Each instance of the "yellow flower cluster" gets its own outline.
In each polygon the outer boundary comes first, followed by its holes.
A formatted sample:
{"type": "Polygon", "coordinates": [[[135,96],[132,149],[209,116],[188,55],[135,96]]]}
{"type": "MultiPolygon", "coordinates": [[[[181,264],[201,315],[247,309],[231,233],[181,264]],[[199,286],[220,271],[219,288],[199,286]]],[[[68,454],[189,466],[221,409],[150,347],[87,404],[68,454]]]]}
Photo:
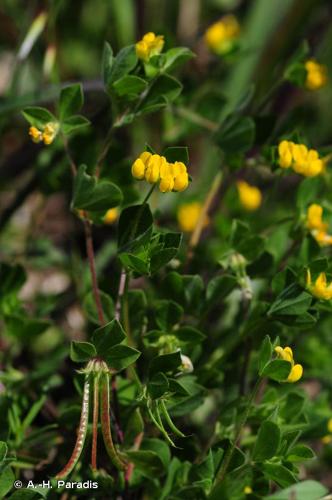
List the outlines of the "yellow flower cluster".
{"type": "Polygon", "coordinates": [[[283,140],[278,144],[279,162],[280,167],[286,169],[291,167],[296,173],[309,177],[317,176],[323,172],[325,167],[324,161],[320,159],[317,151],[313,149],[309,149],[303,144],[297,144],[291,141],[283,140]]]}
{"type": "MultiPolygon", "coordinates": [[[[198,202],[190,202],[192,203],[187,203],[180,206],[177,213],[177,217],[179,225],[182,231],[189,232],[193,232],[198,222],[202,209],[202,204],[198,202]]],[[[209,224],[209,218],[210,217],[206,216],[203,225],[204,227],[209,224]]]]}
{"type": "Polygon", "coordinates": [[[294,363],[292,348],[288,347],[283,348],[279,346],[275,347],[275,348],[278,358],[282,359],[291,363],[291,370],[286,380],[286,382],[294,383],[301,379],[303,373],[303,369],[302,365],[294,363]]]}
{"type": "Polygon", "coordinates": [[[249,211],[254,211],[259,208],[262,202],[262,195],[260,190],[256,187],[250,185],[244,181],[238,181],[237,186],[239,197],[241,203],[244,208],[249,211]]]}
{"type": "Polygon", "coordinates": [[[145,151],[136,159],[132,166],[131,171],[134,178],[140,180],[144,179],[151,184],[155,184],[159,181],[159,189],[162,193],[174,191],[182,192],[188,187],[189,182],[189,178],[186,165],[182,162],[169,163],[164,156],[162,156],[145,151]]]}
{"type": "Polygon", "coordinates": [[[332,419],[331,417],[328,421],[327,425],[328,435],[324,436],[321,440],[324,444],[329,444],[332,440],[332,419]]]}
{"type": "Polygon", "coordinates": [[[136,43],[135,47],[136,49],[136,54],[138,58],[146,62],[148,62],[151,57],[158,54],[162,51],[164,44],[164,37],[161,35],[157,36],[152,32],[148,32],[150,33],[146,33],[140,41],[136,43]]]}
{"type": "Polygon", "coordinates": [[[209,49],[218,54],[224,54],[231,50],[233,46],[234,42],[238,36],[240,32],[240,26],[235,16],[231,15],[227,15],[222,18],[217,22],[212,25],[206,30],[204,38],[207,45],[209,49]]]}
{"type": "Polygon", "coordinates": [[[312,204],[308,207],[306,221],[306,226],[310,231],[312,235],[315,239],[319,245],[324,246],[332,245],[332,236],[327,233],[328,224],[323,222],[322,218],[323,214],[323,209],[320,205],[316,204],[312,204]]]}
{"type": "Polygon", "coordinates": [[[112,208],[108,210],[104,216],[103,221],[106,224],[110,225],[114,223],[117,220],[118,216],[118,209],[116,208],[112,208]]]}
{"type": "Polygon", "coordinates": [[[40,130],[36,127],[32,126],[29,129],[29,134],[33,141],[33,142],[38,143],[43,141],[45,145],[50,145],[54,140],[57,134],[59,126],[57,123],[49,122],[44,126],[42,130],[40,130]]]}
{"type": "Polygon", "coordinates": [[[317,298],[323,300],[328,300],[332,299],[332,282],[327,286],[327,280],[325,272],[320,273],[317,279],[312,283],[310,270],[308,268],[307,273],[307,281],[306,286],[312,295],[317,298]]]}
{"type": "Polygon", "coordinates": [[[317,90],[321,88],[326,85],[328,79],[327,74],[327,69],[325,65],[322,65],[313,59],[311,59],[305,62],[305,68],[307,72],[305,84],[306,88],[310,90],[317,90]]]}

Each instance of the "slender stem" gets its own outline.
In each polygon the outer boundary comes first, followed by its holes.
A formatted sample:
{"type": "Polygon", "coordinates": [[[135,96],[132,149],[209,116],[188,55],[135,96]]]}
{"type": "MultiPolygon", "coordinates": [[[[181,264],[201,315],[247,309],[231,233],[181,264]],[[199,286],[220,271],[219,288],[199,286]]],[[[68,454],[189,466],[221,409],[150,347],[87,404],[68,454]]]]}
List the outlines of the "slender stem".
{"type": "Polygon", "coordinates": [[[81,414],[75,446],[71,456],[69,460],[65,466],[56,476],[57,479],[59,479],[67,477],[73,469],[78,461],[82,452],[86,437],[88,424],[89,410],[90,383],[89,375],[87,375],[85,379],[83,394],[81,414]]]}
{"type": "Polygon", "coordinates": [[[249,398],[247,404],[244,414],[238,425],[234,441],[229,447],[222,462],[221,466],[217,472],[215,480],[215,486],[223,481],[225,477],[226,473],[234,452],[235,448],[238,444],[240,440],[244,425],[246,424],[252,404],[258,391],[263,379],[260,377],[257,381],[249,398]]]}
{"type": "Polygon", "coordinates": [[[66,154],[69,161],[73,177],[75,177],[77,173],[77,167],[73,158],[70,151],[69,146],[68,140],[65,134],[61,133],[61,135],[65,151],[66,154]]]}
{"type": "Polygon", "coordinates": [[[98,317],[100,324],[103,325],[105,324],[105,320],[102,306],[100,294],[98,286],[97,275],[96,271],[94,250],[93,245],[92,234],[92,230],[90,221],[85,218],[83,222],[84,224],[85,233],[86,241],[86,246],[89,263],[90,270],[92,282],[93,293],[96,305],[98,317]]]}
{"type": "Polygon", "coordinates": [[[97,448],[98,428],[99,406],[99,381],[97,376],[95,376],[94,381],[94,393],[93,400],[94,404],[93,409],[93,414],[92,437],[92,444],[91,461],[91,466],[93,471],[97,470],[97,448]]]}
{"type": "MultiPolygon", "coordinates": [[[[135,437],[134,442],[133,450],[137,451],[140,447],[143,439],[144,434],[145,433],[141,432],[135,437]]],[[[134,469],[134,465],[133,463],[129,463],[128,467],[125,474],[125,477],[127,484],[130,480],[134,469]]]]}
{"type": "Polygon", "coordinates": [[[194,248],[196,247],[200,239],[204,224],[212,203],[220,187],[222,180],[223,176],[222,171],[218,172],[213,181],[203,206],[196,226],[194,232],[193,232],[189,242],[188,255],[188,261],[190,261],[193,255],[194,248]]]}
{"type": "Polygon", "coordinates": [[[192,110],[182,107],[178,107],[174,110],[177,115],[182,117],[188,120],[194,124],[202,127],[210,131],[210,132],[214,132],[219,128],[219,124],[208,119],[199,114],[192,110]]]}
{"type": "Polygon", "coordinates": [[[125,288],[127,274],[125,269],[123,268],[122,267],[120,278],[119,287],[117,296],[117,300],[115,310],[115,319],[120,320],[121,310],[121,303],[125,288]]]}
{"type": "Polygon", "coordinates": [[[111,459],[113,464],[120,470],[126,470],[126,465],[121,459],[113,443],[110,425],[110,413],[109,382],[109,374],[103,373],[101,376],[101,394],[100,392],[101,400],[101,425],[103,438],[106,449],[111,459]]]}
{"type": "Polygon", "coordinates": [[[126,333],[129,346],[134,346],[134,342],[131,335],[130,319],[129,314],[129,309],[128,294],[130,278],[130,273],[128,272],[127,271],[126,276],[125,285],[123,299],[123,318],[125,331],[126,333]]]}
{"type": "Polygon", "coordinates": [[[95,175],[99,178],[100,172],[101,164],[105,158],[108,152],[111,145],[113,134],[113,124],[109,129],[106,136],[102,149],[98,157],[96,165],[95,175]]]}

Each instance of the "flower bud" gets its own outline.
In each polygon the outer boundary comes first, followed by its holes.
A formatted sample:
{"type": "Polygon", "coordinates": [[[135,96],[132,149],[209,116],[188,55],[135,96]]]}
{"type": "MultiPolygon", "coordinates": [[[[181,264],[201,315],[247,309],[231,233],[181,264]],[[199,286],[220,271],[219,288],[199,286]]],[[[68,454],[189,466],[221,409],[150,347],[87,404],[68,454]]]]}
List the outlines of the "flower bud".
{"type": "Polygon", "coordinates": [[[136,159],[132,166],[131,171],[133,177],[139,180],[140,180],[144,179],[145,169],[146,169],[145,165],[141,159],[139,158],[137,159],[136,159]]]}

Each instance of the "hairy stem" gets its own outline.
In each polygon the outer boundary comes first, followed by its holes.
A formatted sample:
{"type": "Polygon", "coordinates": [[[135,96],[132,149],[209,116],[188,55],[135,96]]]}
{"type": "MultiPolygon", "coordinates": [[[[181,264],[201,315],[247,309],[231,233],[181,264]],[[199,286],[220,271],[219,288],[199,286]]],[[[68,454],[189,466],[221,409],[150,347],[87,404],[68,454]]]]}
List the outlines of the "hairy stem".
{"type": "Polygon", "coordinates": [[[218,172],[213,181],[204,203],[196,226],[193,232],[189,242],[188,253],[188,263],[192,259],[195,248],[199,242],[206,218],[210,209],[212,203],[221,185],[222,180],[223,176],[221,171],[218,172]]]}
{"type": "Polygon", "coordinates": [[[94,250],[93,243],[92,234],[92,230],[90,221],[84,218],[84,223],[86,242],[86,246],[91,276],[94,299],[96,304],[97,312],[99,321],[101,325],[105,325],[105,320],[102,306],[100,294],[98,286],[97,275],[96,271],[94,250]]]}
{"type": "Polygon", "coordinates": [[[56,476],[57,480],[68,476],[75,466],[79,459],[85,442],[87,432],[89,412],[90,383],[89,375],[87,375],[85,379],[83,394],[81,414],[75,446],[71,456],[69,460],[65,466],[56,476]]]}

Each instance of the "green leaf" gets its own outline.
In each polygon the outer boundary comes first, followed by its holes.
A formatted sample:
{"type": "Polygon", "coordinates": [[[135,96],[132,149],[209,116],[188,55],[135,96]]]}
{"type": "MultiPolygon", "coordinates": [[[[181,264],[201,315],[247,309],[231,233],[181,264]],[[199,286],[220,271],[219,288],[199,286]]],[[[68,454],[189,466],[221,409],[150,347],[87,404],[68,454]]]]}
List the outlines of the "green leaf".
{"type": "Polygon", "coordinates": [[[149,373],[150,371],[150,378],[154,374],[160,372],[166,373],[175,371],[179,368],[182,362],[181,359],[180,351],[176,351],[176,352],[168,354],[160,355],[156,357],[151,361],[150,366],[149,373]]]}
{"type": "Polygon", "coordinates": [[[272,354],[272,346],[270,338],[268,335],[266,335],[261,346],[259,354],[259,374],[261,375],[262,372],[267,363],[271,360],[272,354]]]}
{"type": "Polygon", "coordinates": [[[310,480],[306,480],[293,485],[281,491],[279,491],[271,495],[264,497],[264,500],[287,500],[291,499],[306,500],[319,500],[329,492],[326,487],[316,481],[310,480]]]}
{"type": "Polygon", "coordinates": [[[0,298],[8,294],[17,292],[23,285],[26,280],[26,274],[24,268],[20,265],[16,264],[14,265],[10,265],[4,262],[0,262],[0,298]]]}
{"type": "Polygon", "coordinates": [[[165,61],[162,67],[162,71],[169,72],[173,70],[176,67],[183,64],[188,60],[196,56],[192,51],[185,47],[176,47],[171,49],[164,53],[165,61]]]}
{"type": "Polygon", "coordinates": [[[61,90],[59,102],[59,113],[60,121],[63,121],[80,111],[83,105],[84,100],[83,95],[82,85],[79,83],[77,83],[66,87],[61,90]]]}
{"type": "Polygon", "coordinates": [[[273,481],[282,487],[286,487],[296,482],[296,478],[294,474],[288,469],[284,466],[280,464],[274,463],[266,463],[262,465],[262,471],[268,479],[273,481]]]}
{"type": "Polygon", "coordinates": [[[182,86],[180,82],[176,79],[168,75],[160,75],[152,84],[145,98],[142,102],[142,104],[138,111],[142,111],[148,107],[157,104],[161,104],[160,98],[165,102],[172,101],[178,97],[182,90],[182,86]]]}
{"type": "Polygon", "coordinates": [[[121,213],[118,225],[118,245],[119,249],[130,248],[147,243],[150,239],[152,231],[153,217],[150,208],[148,204],[144,204],[127,207],[121,213]]]}
{"type": "Polygon", "coordinates": [[[224,124],[214,135],[215,140],[219,147],[226,153],[243,153],[249,150],[253,145],[255,137],[255,123],[253,119],[249,117],[241,117],[234,115],[225,120],[224,124]]]}
{"type": "Polygon", "coordinates": [[[4,468],[0,474],[0,498],[4,499],[7,493],[12,489],[15,478],[14,474],[11,468],[11,467],[8,466],[4,468]]]}
{"type": "Polygon", "coordinates": [[[115,58],[113,59],[113,63],[109,72],[106,82],[108,87],[112,83],[120,79],[124,76],[128,74],[136,65],[137,61],[136,51],[134,45],[130,45],[121,49],[115,58]]]}
{"type": "Polygon", "coordinates": [[[98,355],[102,356],[106,354],[110,348],[120,343],[124,340],[126,336],[124,331],[121,325],[118,320],[115,319],[101,327],[95,330],[92,336],[92,341],[96,349],[98,355]]]}
{"type": "Polygon", "coordinates": [[[183,326],[181,327],[176,329],[172,332],[180,341],[184,343],[197,344],[201,344],[201,343],[206,337],[202,332],[195,328],[190,326],[183,326]]]}
{"type": "Polygon", "coordinates": [[[145,438],[142,443],[140,449],[143,451],[151,451],[156,453],[163,463],[166,471],[170,463],[171,457],[170,449],[167,443],[161,439],[155,438],[145,438]]]}
{"type": "Polygon", "coordinates": [[[106,180],[98,180],[95,176],[91,176],[86,172],[87,168],[85,165],[81,165],[75,178],[74,187],[73,200],[72,204],[74,208],[90,211],[105,211],[121,204],[123,198],[121,190],[114,184],[106,180]]]}
{"type": "Polygon", "coordinates": [[[64,120],[62,124],[61,125],[61,129],[63,133],[67,135],[74,131],[90,125],[90,121],[84,117],[80,115],[74,115],[64,120]]]}
{"type": "Polygon", "coordinates": [[[119,345],[114,346],[110,348],[104,356],[107,362],[111,368],[117,370],[115,371],[120,371],[126,368],[130,365],[134,363],[140,356],[141,352],[131,347],[124,345],[119,345]]]}
{"type": "Polygon", "coordinates": [[[301,461],[315,458],[315,453],[309,446],[299,444],[294,446],[294,447],[290,449],[287,455],[287,461],[294,462],[301,462],[301,461]]]}
{"type": "MultiPolygon", "coordinates": [[[[99,325],[100,323],[93,292],[91,290],[84,298],[83,304],[83,308],[85,311],[89,320],[94,324],[99,325]]],[[[103,291],[99,290],[102,306],[103,311],[106,321],[111,321],[114,316],[114,303],[112,297],[103,291]]]]}
{"type": "Polygon", "coordinates": [[[111,73],[114,61],[113,51],[111,45],[107,42],[105,42],[104,47],[102,59],[102,78],[105,85],[106,87],[111,77],[111,73]]]}
{"type": "Polygon", "coordinates": [[[280,430],[278,426],[272,421],[267,420],[262,423],[259,429],[253,452],[253,460],[257,462],[261,462],[265,460],[269,459],[275,456],[279,447],[280,443],[280,430]]]}
{"type": "Polygon", "coordinates": [[[113,86],[114,90],[118,96],[133,95],[137,96],[147,88],[147,82],[143,79],[139,77],[132,75],[127,75],[114,82],[113,86]]]}
{"type": "Polygon", "coordinates": [[[226,275],[217,276],[210,280],[207,286],[206,291],[206,306],[211,307],[216,304],[220,301],[221,302],[224,298],[230,294],[237,284],[237,280],[233,275],[226,275]]]}
{"type": "Polygon", "coordinates": [[[4,441],[0,441],[0,466],[2,462],[3,462],[7,455],[8,449],[7,445],[4,441]]]}
{"type": "Polygon", "coordinates": [[[147,389],[149,394],[152,399],[156,399],[161,397],[164,393],[168,391],[169,387],[168,379],[167,378],[163,373],[159,372],[153,375],[150,379],[147,385],[147,389]]]}
{"type": "Polygon", "coordinates": [[[149,273],[149,265],[148,261],[137,256],[133,254],[127,253],[121,253],[119,256],[121,262],[125,268],[130,270],[138,274],[139,275],[148,275],[149,273]]]}
{"type": "Polygon", "coordinates": [[[88,361],[93,357],[97,356],[97,352],[94,345],[92,343],[86,342],[76,341],[72,341],[71,343],[70,354],[70,358],[75,362],[84,362],[88,361]]]}
{"type": "Polygon", "coordinates": [[[167,147],[163,152],[163,156],[165,156],[168,162],[173,163],[177,161],[182,162],[187,166],[188,166],[189,162],[189,157],[188,148],[186,147],[167,147]]]}
{"type": "Polygon", "coordinates": [[[45,108],[37,107],[26,107],[22,113],[26,120],[33,126],[37,127],[38,129],[42,129],[47,123],[52,122],[57,122],[56,117],[45,108]]]}
{"type": "Polygon", "coordinates": [[[285,419],[286,422],[290,422],[297,418],[301,415],[305,402],[305,397],[301,394],[297,392],[291,392],[286,396],[285,404],[281,407],[280,412],[280,416],[285,419]]]}
{"type": "Polygon", "coordinates": [[[129,459],[135,466],[139,470],[142,475],[148,478],[153,479],[160,476],[164,474],[164,465],[161,459],[157,453],[149,450],[140,450],[138,451],[127,451],[126,454],[129,459]]]}
{"type": "Polygon", "coordinates": [[[302,315],[302,314],[306,313],[312,302],[312,297],[309,293],[305,291],[295,283],[292,283],[280,294],[267,312],[268,316],[302,315]]]}
{"type": "Polygon", "coordinates": [[[156,303],[156,322],[160,329],[167,332],[167,331],[172,329],[174,325],[180,321],[184,311],[182,307],[178,304],[173,301],[169,300],[161,300],[156,303]]]}
{"type": "Polygon", "coordinates": [[[51,324],[49,321],[40,319],[32,318],[25,316],[17,314],[13,314],[9,315],[5,315],[5,322],[7,333],[12,336],[18,338],[22,341],[26,341],[30,342],[33,337],[36,337],[45,331],[51,324]]]}
{"type": "Polygon", "coordinates": [[[285,360],[275,359],[270,362],[266,365],[262,371],[262,376],[265,376],[279,382],[285,381],[287,378],[291,370],[291,363],[285,360]]]}
{"type": "Polygon", "coordinates": [[[125,443],[129,445],[131,445],[134,440],[138,435],[144,431],[144,422],[139,408],[136,408],[131,414],[129,417],[127,425],[125,431],[124,435],[125,437],[125,443]]]}

